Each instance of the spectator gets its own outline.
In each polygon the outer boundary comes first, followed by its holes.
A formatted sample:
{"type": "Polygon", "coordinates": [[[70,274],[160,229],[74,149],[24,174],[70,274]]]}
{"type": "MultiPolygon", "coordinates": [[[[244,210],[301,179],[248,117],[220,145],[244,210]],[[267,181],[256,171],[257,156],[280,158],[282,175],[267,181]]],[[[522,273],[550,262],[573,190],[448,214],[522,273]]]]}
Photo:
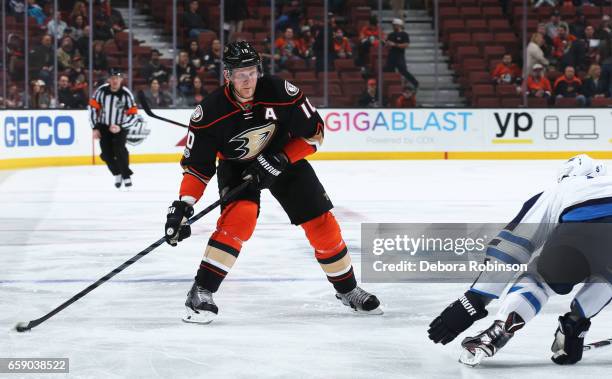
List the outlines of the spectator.
{"type": "Polygon", "coordinates": [[[93,45],[93,69],[97,71],[108,71],[109,67],[107,56],[104,50],[104,43],[100,41],[95,41],[93,45]]]}
{"type": "Polygon", "coordinates": [[[281,68],[286,68],[288,61],[293,60],[299,58],[297,42],[294,38],[294,33],[292,28],[286,28],[282,36],[281,36],[276,40],[275,45],[279,52],[281,58],[280,63],[281,68]]]}
{"type": "Polygon", "coordinates": [[[191,64],[198,72],[204,72],[203,61],[203,53],[200,48],[198,40],[191,40],[189,43],[189,60],[191,64]]]}
{"type": "Polygon", "coordinates": [[[36,0],[28,0],[28,16],[34,18],[36,21],[37,25],[42,26],[43,26],[46,19],[47,19],[47,15],[45,15],[41,6],[37,4],[36,0]]]}
{"type": "Polygon", "coordinates": [[[87,104],[87,99],[84,91],[80,90],[74,91],[71,87],[71,83],[68,75],[63,74],[59,76],[58,83],[58,107],[66,109],[84,109],[87,104]]]}
{"type": "MultiPolygon", "coordinates": [[[[262,67],[265,74],[271,74],[272,55],[269,53],[271,50],[270,38],[266,38],[264,41],[264,46],[260,53],[260,56],[262,60],[262,67]]],[[[274,59],[273,57],[274,63],[274,69],[275,73],[280,71],[279,63],[280,59],[280,55],[279,55],[277,50],[275,50],[274,59]]]]}
{"type": "Polygon", "coordinates": [[[361,30],[359,36],[360,43],[358,49],[358,56],[357,65],[361,66],[365,66],[369,61],[369,54],[371,46],[377,48],[379,41],[385,37],[384,33],[381,30],[379,34],[378,22],[377,17],[374,15],[369,18],[369,24],[364,26],[361,30]]]}
{"type": "Polygon", "coordinates": [[[606,14],[604,14],[601,21],[600,25],[597,29],[595,34],[595,38],[601,40],[607,40],[610,36],[612,33],[612,24],[610,20],[610,16],[606,14]]]}
{"type": "Polygon", "coordinates": [[[512,58],[511,54],[507,53],[503,55],[502,62],[498,63],[494,69],[491,74],[493,81],[497,84],[520,84],[522,80],[521,79],[521,71],[519,67],[512,62],[512,58]]]}
{"type": "Polygon", "coordinates": [[[183,26],[187,29],[187,33],[189,38],[198,38],[200,33],[208,31],[202,17],[198,12],[199,7],[199,3],[197,0],[193,0],[189,2],[189,10],[183,13],[183,26]]]}
{"type": "Polygon", "coordinates": [[[57,57],[59,70],[64,70],[69,69],[73,67],[73,57],[80,56],[79,52],[74,48],[73,40],[69,37],[63,37],[61,45],[57,52],[57,57]]]}
{"type": "Polygon", "coordinates": [[[44,81],[39,79],[32,82],[32,87],[30,96],[29,107],[35,109],[47,109],[56,105],[52,97],[48,92],[44,81]]]}
{"type": "Polygon", "coordinates": [[[87,85],[87,79],[86,77],[82,59],[79,55],[75,55],[72,59],[72,63],[71,68],[67,70],[67,74],[69,77],[71,82],[75,83],[75,87],[82,85],[87,85]]]}
{"type": "Polygon", "coordinates": [[[16,84],[11,84],[8,89],[7,94],[5,101],[5,106],[8,108],[21,108],[24,106],[23,95],[19,90],[16,84]]]}
{"type": "Polygon", "coordinates": [[[527,67],[534,67],[535,64],[540,64],[543,66],[549,66],[549,61],[545,57],[543,52],[541,48],[544,42],[544,38],[542,34],[538,33],[534,33],[531,38],[530,42],[527,47],[527,67]]]}
{"type": "Polygon", "coordinates": [[[225,0],[225,22],[229,23],[229,33],[242,32],[243,19],[244,20],[249,18],[249,14],[246,0],[225,0]]]}
{"type": "Polygon", "coordinates": [[[71,20],[73,25],[74,25],[76,18],[79,16],[84,17],[82,18],[87,19],[88,11],[87,7],[83,1],[76,1],[74,4],[72,11],[70,15],[70,20],[71,20]]]}
{"type": "Polygon", "coordinates": [[[584,31],[584,37],[578,40],[580,44],[580,49],[579,51],[580,55],[578,58],[581,63],[583,67],[590,67],[591,64],[597,62],[599,51],[599,47],[600,41],[594,38],[595,30],[592,25],[587,25],[584,31]]]}
{"type": "Polygon", "coordinates": [[[85,23],[85,19],[83,16],[79,15],[73,20],[71,27],[71,31],[70,36],[76,41],[84,35],[84,28],[88,25],[85,23]]]}
{"type": "Polygon", "coordinates": [[[565,26],[561,25],[558,31],[557,36],[553,41],[553,57],[557,62],[557,66],[562,72],[567,65],[576,66],[579,61],[579,55],[580,45],[575,43],[576,37],[569,33],[568,29],[565,26]]]}
{"type": "Polygon", "coordinates": [[[61,12],[57,11],[55,14],[55,18],[47,23],[47,27],[48,33],[59,40],[64,36],[64,32],[68,25],[62,19],[61,12]]]}
{"type": "Polygon", "coordinates": [[[386,43],[390,48],[385,69],[385,71],[395,71],[396,69],[403,75],[405,79],[411,83],[416,90],[418,91],[419,83],[413,75],[406,69],[405,51],[408,47],[410,42],[409,35],[404,30],[404,24],[402,20],[398,19],[393,19],[392,23],[393,25],[393,31],[387,38],[386,43]]]}
{"type": "Polygon", "coordinates": [[[142,70],[142,75],[147,82],[151,82],[151,80],[155,79],[161,84],[166,83],[168,80],[170,70],[165,66],[161,63],[160,59],[161,53],[156,49],[151,50],[151,57],[149,61],[144,66],[142,70]]]}
{"type": "Polygon", "coordinates": [[[310,62],[310,60],[314,59],[314,52],[313,48],[315,39],[312,34],[311,28],[308,24],[301,27],[301,34],[297,44],[298,48],[298,52],[301,57],[307,62],[307,66],[310,62]]]}
{"type": "MultiPolygon", "coordinates": [[[[378,92],[377,83],[376,79],[369,79],[367,82],[367,87],[360,97],[357,105],[360,107],[373,108],[377,108],[381,106],[378,98],[378,92]]],[[[387,106],[383,102],[382,106],[387,106]]]]}
{"type": "Polygon", "coordinates": [[[564,26],[566,31],[568,31],[569,27],[567,23],[561,20],[560,13],[557,9],[552,14],[549,22],[545,26],[546,31],[546,35],[552,40],[553,40],[557,37],[560,26],[564,26]]]}
{"type": "Polygon", "coordinates": [[[399,97],[395,100],[395,108],[416,108],[416,96],[414,87],[408,83],[404,85],[403,90],[399,97]]]}
{"type": "Polygon", "coordinates": [[[18,81],[24,79],[24,71],[23,67],[24,63],[24,42],[18,35],[10,33],[7,39],[8,69],[9,77],[13,79],[18,81]]]}
{"type": "MultiPolygon", "coordinates": [[[[90,29],[88,25],[85,25],[83,29],[83,33],[81,37],[80,38],[76,40],[75,44],[77,50],[81,56],[85,57],[86,61],[87,62],[88,62],[89,50],[89,39],[90,29]]],[[[102,41],[95,41],[103,44],[104,42],[102,41]]]]}
{"type": "Polygon", "coordinates": [[[211,42],[211,47],[208,53],[204,55],[204,64],[206,71],[218,76],[220,75],[221,65],[221,45],[220,40],[216,39],[211,42]]]}
{"type": "Polygon", "coordinates": [[[181,95],[184,97],[188,96],[192,91],[192,80],[196,73],[195,68],[190,64],[189,59],[189,54],[185,51],[181,51],[179,54],[178,61],[176,65],[177,83],[177,87],[181,95]]]}
{"type": "Polygon", "coordinates": [[[113,38],[114,36],[110,17],[104,11],[100,6],[96,6],[96,10],[94,13],[94,23],[93,40],[99,40],[106,41],[113,38]]]}
{"type": "Polygon", "coordinates": [[[549,60],[552,55],[552,47],[553,43],[551,38],[547,36],[546,31],[546,24],[542,23],[539,23],[537,29],[537,33],[541,34],[541,35],[543,39],[542,43],[540,47],[544,54],[544,57],[548,58],[549,60]]]}
{"type": "Polygon", "coordinates": [[[37,76],[51,86],[53,77],[54,55],[52,41],[52,37],[49,35],[43,35],[41,38],[41,44],[32,49],[29,54],[29,62],[31,70],[37,73],[37,76]]]}
{"type": "Polygon", "coordinates": [[[544,68],[541,63],[537,63],[533,66],[531,74],[528,77],[527,82],[527,86],[528,96],[532,97],[548,99],[550,103],[552,94],[552,90],[550,81],[548,79],[544,74],[544,68]]]}
{"type": "MultiPolygon", "coordinates": [[[[315,37],[315,40],[313,44],[313,51],[315,62],[315,71],[318,72],[333,70],[334,47],[333,40],[333,33],[328,33],[327,53],[325,53],[325,41],[324,40],[325,35],[323,25],[315,22],[311,28],[315,37]],[[325,54],[328,56],[328,67],[325,69],[325,54]]],[[[328,29],[334,31],[332,20],[329,20],[328,29]]]]}
{"type": "Polygon", "coordinates": [[[277,2],[277,7],[279,10],[279,16],[276,20],[275,24],[277,30],[284,30],[289,27],[295,30],[299,27],[299,22],[304,14],[304,10],[302,4],[297,0],[286,0],[278,4],[277,2]]]}
{"type": "Polygon", "coordinates": [[[560,76],[555,82],[554,87],[554,94],[556,98],[576,98],[577,103],[580,107],[586,105],[586,98],[583,93],[582,86],[582,81],[575,76],[575,69],[571,66],[567,66],[564,71],[564,75],[560,76]]]}
{"type": "Polygon", "coordinates": [[[156,79],[152,79],[149,84],[149,88],[144,91],[144,95],[149,105],[156,108],[166,108],[172,106],[172,100],[171,96],[161,89],[159,81],[156,79]]]}
{"type": "Polygon", "coordinates": [[[607,89],[607,93],[612,97],[612,38],[609,37],[601,42],[600,53],[600,62],[602,71],[601,78],[603,87],[607,89]]]}
{"type": "Polygon", "coordinates": [[[111,7],[110,11],[110,15],[109,15],[111,27],[115,34],[122,31],[126,29],[126,25],[121,13],[116,9],[111,7]]]}
{"type": "Polygon", "coordinates": [[[581,39],[585,38],[585,28],[587,27],[588,23],[581,9],[579,7],[576,11],[576,17],[573,23],[569,25],[569,30],[572,35],[576,36],[576,38],[581,39]]]}
{"type": "Polygon", "coordinates": [[[348,38],[344,36],[344,32],[341,28],[337,28],[334,32],[333,48],[334,50],[334,58],[339,59],[344,59],[352,57],[352,49],[350,44],[348,38]]]}
{"type": "Polygon", "coordinates": [[[203,86],[202,80],[196,75],[193,79],[192,84],[193,90],[191,94],[187,98],[187,105],[193,107],[199,104],[204,98],[208,93],[203,86]]]}
{"type": "Polygon", "coordinates": [[[609,97],[610,95],[607,88],[604,88],[603,82],[601,79],[601,68],[598,64],[594,64],[590,66],[587,74],[586,79],[583,84],[583,92],[590,104],[591,98],[598,98],[609,97]]]}

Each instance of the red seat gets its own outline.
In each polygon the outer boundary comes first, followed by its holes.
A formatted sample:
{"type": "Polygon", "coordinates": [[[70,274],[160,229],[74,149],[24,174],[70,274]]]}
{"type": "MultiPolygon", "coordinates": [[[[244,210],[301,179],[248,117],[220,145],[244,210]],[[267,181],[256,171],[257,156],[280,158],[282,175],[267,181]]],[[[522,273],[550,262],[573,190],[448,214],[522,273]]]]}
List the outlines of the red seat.
{"type": "Polygon", "coordinates": [[[463,74],[467,75],[467,73],[474,71],[482,71],[485,66],[486,68],[486,64],[485,61],[481,58],[469,58],[461,62],[460,73],[463,74]]]}
{"type": "Polygon", "coordinates": [[[480,98],[483,97],[494,97],[495,95],[494,89],[493,85],[489,84],[477,84],[472,86],[472,99],[475,101],[480,98]]]}
{"type": "Polygon", "coordinates": [[[481,19],[482,17],[482,13],[480,8],[478,7],[464,7],[460,8],[459,13],[464,19],[481,19]]]}
{"type": "Polygon", "coordinates": [[[337,59],[334,61],[335,69],[340,72],[353,71],[358,71],[360,70],[355,64],[353,59],[337,59]]]}
{"type": "Polygon", "coordinates": [[[468,19],[465,24],[466,26],[466,31],[473,32],[488,32],[489,30],[486,20],[482,19],[468,19]]]}
{"type": "Polygon", "coordinates": [[[468,58],[480,58],[481,56],[479,49],[475,46],[461,46],[457,48],[456,58],[459,63],[468,58]]]}
{"type": "Polygon", "coordinates": [[[499,108],[500,106],[500,102],[498,98],[492,97],[481,97],[483,98],[478,98],[473,105],[480,108],[499,108]]]}
{"type": "Polygon", "coordinates": [[[517,93],[516,86],[507,84],[500,84],[496,86],[496,94],[501,97],[503,98],[512,97],[516,97],[517,93]]]}
{"type": "Polygon", "coordinates": [[[474,71],[469,73],[469,85],[480,84],[491,84],[492,80],[490,73],[482,71],[474,71]]]}
{"type": "Polygon", "coordinates": [[[612,99],[608,98],[592,98],[591,101],[591,106],[594,107],[612,107],[612,99]]]}
{"type": "Polygon", "coordinates": [[[511,29],[509,22],[505,19],[489,19],[488,22],[488,26],[490,31],[495,33],[496,32],[509,32],[511,29]]]}
{"type": "Polygon", "coordinates": [[[504,17],[501,7],[498,5],[499,6],[491,7],[487,6],[482,8],[482,16],[487,19],[491,20],[492,19],[503,19],[504,17]]]}
{"type": "Polygon", "coordinates": [[[478,45],[480,46],[487,45],[492,45],[494,40],[494,36],[492,33],[486,32],[479,32],[477,33],[472,33],[472,41],[478,45]]]}
{"type": "Polygon", "coordinates": [[[576,98],[557,98],[556,97],[554,106],[557,107],[576,107],[577,105],[576,98]]]}
{"type": "Polygon", "coordinates": [[[505,47],[501,46],[484,46],[484,58],[486,61],[490,61],[492,59],[501,59],[506,52],[506,51],[505,47]]]}
{"type": "Polygon", "coordinates": [[[527,100],[527,106],[531,108],[547,108],[549,104],[548,105],[548,100],[545,98],[529,97],[527,100]]]}
{"type": "Polygon", "coordinates": [[[522,98],[520,97],[513,97],[511,98],[502,98],[501,101],[501,107],[506,108],[519,108],[522,104],[522,98]]]}

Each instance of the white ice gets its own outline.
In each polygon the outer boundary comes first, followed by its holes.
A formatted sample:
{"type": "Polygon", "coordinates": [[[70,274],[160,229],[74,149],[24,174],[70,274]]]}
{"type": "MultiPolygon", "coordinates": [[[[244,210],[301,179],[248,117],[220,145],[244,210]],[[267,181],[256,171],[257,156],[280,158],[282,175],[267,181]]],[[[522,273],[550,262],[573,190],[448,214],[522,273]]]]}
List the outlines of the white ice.
{"type": "MultiPolygon", "coordinates": [[[[268,195],[263,196],[261,213],[254,237],[246,244],[237,263],[215,297],[220,310],[218,320],[207,326],[182,323],[184,300],[219,212],[215,211],[193,226],[194,235],[175,248],[162,246],[96,290],[30,332],[21,334],[9,330],[19,321],[37,319],[162,236],[166,208],[176,196],[181,175],[178,164],[134,165],[134,186],[132,192],[116,191],[111,176],[103,166],[30,169],[0,173],[0,357],[70,357],[70,378],[314,377],[318,378],[469,377],[608,377],[612,371],[612,349],[588,352],[581,363],[573,367],[559,367],[550,362],[550,347],[558,315],[565,313],[572,296],[553,297],[544,310],[497,355],[474,370],[457,364],[461,336],[447,346],[435,345],[427,339],[427,324],[466,289],[468,284],[362,284],[383,301],[384,317],[354,315],[336,300],[300,228],[291,226],[279,205],[268,195]]],[[[345,161],[337,162],[312,162],[333,201],[358,274],[359,270],[360,222],[505,222],[512,218],[526,199],[554,183],[558,161],[345,161]]],[[[607,308],[594,319],[587,340],[594,341],[612,337],[612,310],[607,308]]],[[[212,182],[196,211],[216,199],[216,182],[212,182]]],[[[478,323],[463,335],[469,335],[491,324],[491,316],[478,323]]]]}

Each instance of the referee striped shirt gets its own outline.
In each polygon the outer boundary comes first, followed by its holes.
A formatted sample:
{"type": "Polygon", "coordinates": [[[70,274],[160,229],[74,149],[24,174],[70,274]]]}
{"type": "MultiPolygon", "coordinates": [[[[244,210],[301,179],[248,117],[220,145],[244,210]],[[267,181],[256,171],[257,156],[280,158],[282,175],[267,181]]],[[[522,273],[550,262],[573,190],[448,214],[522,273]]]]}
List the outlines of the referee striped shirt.
{"type": "Polygon", "coordinates": [[[93,128],[98,124],[103,124],[109,126],[114,124],[120,126],[131,123],[137,113],[137,107],[132,94],[125,86],[121,86],[118,91],[112,92],[110,88],[110,84],[107,83],[99,87],[94,93],[92,97],[89,101],[88,107],[91,127],[93,128]]]}

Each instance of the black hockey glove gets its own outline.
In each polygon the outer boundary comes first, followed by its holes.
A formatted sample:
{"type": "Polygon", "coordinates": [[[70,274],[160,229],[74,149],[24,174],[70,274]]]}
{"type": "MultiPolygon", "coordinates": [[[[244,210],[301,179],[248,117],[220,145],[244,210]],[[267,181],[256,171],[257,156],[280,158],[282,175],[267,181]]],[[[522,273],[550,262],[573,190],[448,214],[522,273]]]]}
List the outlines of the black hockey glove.
{"type": "Polygon", "coordinates": [[[250,188],[259,190],[269,188],[277,177],[280,175],[288,164],[288,159],[283,153],[276,154],[259,154],[256,159],[242,174],[242,178],[245,180],[251,180],[250,188]]]}
{"type": "Polygon", "coordinates": [[[582,359],[584,342],[584,338],[591,324],[590,320],[586,318],[580,318],[576,320],[570,317],[571,313],[567,313],[559,318],[559,325],[555,333],[555,339],[551,347],[553,354],[551,358],[554,363],[561,365],[565,365],[574,364],[578,362],[582,359]]]}
{"type": "Polygon", "coordinates": [[[176,246],[178,242],[189,237],[191,234],[191,230],[190,225],[185,224],[189,218],[193,215],[194,211],[192,206],[182,201],[173,201],[171,206],[168,208],[167,219],[165,226],[165,241],[172,246],[176,246]]]}
{"type": "Polygon", "coordinates": [[[471,326],[474,322],[487,316],[488,313],[485,308],[485,304],[480,295],[468,290],[462,297],[451,304],[436,318],[430,323],[428,331],[429,337],[434,343],[441,343],[445,345],[453,340],[461,333],[471,326]]]}

